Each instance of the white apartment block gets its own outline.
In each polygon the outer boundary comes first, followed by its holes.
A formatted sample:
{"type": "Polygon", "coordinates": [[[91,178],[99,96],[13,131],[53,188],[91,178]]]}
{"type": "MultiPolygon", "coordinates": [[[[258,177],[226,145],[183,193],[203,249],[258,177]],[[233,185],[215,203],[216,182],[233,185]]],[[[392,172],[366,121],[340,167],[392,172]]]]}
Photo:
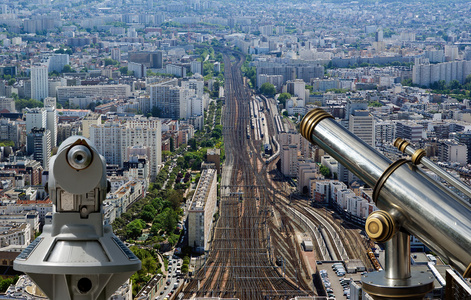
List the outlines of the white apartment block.
{"type": "Polygon", "coordinates": [[[128,70],[133,72],[134,77],[139,78],[141,78],[146,77],[147,69],[147,67],[143,64],[132,62],[128,62],[128,70]]]}
{"type": "Polygon", "coordinates": [[[46,128],[47,124],[47,113],[45,109],[43,108],[34,108],[30,109],[26,109],[25,118],[26,116],[26,133],[30,132],[32,128],[46,128]]]}
{"type": "Polygon", "coordinates": [[[291,177],[296,177],[297,175],[298,157],[298,149],[297,145],[280,145],[281,147],[280,157],[281,163],[281,171],[284,176],[291,177]]]}
{"type": "Polygon", "coordinates": [[[130,205],[141,198],[144,193],[144,186],[142,182],[134,180],[130,180],[125,182],[124,184],[120,184],[119,188],[115,191],[108,193],[105,201],[104,202],[104,206],[108,206],[110,205],[115,209],[107,210],[107,211],[104,217],[104,220],[110,223],[114,222],[114,218],[120,217],[122,213],[125,213],[130,205]]]}
{"type": "Polygon", "coordinates": [[[202,98],[203,98],[204,90],[204,82],[203,78],[191,78],[187,80],[183,80],[181,83],[181,87],[183,88],[190,89],[194,90],[197,97],[202,98]]]}
{"type": "Polygon", "coordinates": [[[117,60],[117,61],[121,62],[121,52],[119,48],[114,48],[112,49],[111,50],[111,57],[113,60],[117,60]]]}
{"type": "Polygon", "coordinates": [[[54,97],[54,99],[57,95],[57,88],[64,85],[62,81],[60,80],[48,80],[48,96],[50,97],[54,97]]]}
{"type": "Polygon", "coordinates": [[[337,193],[342,190],[346,190],[347,188],[347,187],[343,182],[337,181],[331,181],[330,190],[331,199],[333,202],[337,202],[337,193]]]}
{"type": "Polygon", "coordinates": [[[24,211],[24,212],[16,214],[10,214],[0,215],[0,226],[5,225],[12,224],[16,224],[27,223],[30,225],[32,236],[30,237],[34,237],[34,232],[39,232],[39,225],[40,225],[38,212],[34,211],[29,211],[31,212],[24,211]]]}
{"type": "Polygon", "coordinates": [[[280,153],[281,167],[281,171],[285,176],[292,177],[296,177],[298,168],[298,155],[300,147],[300,140],[301,136],[297,133],[283,133],[279,135],[280,153]]]}
{"type": "Polygon", "coordinates": [[[204,115],[203,102],[203,98],[200,98],[195,96],[190,98],[189,97],[187,104],[188,105],[187,110],[186,119],[188,119],[194,116],[202,116],[204,115]]]}
{"type": "Polygon", "coordinates": [[[69,54],[55,54],[51,56],[49,56],[47,62],[48,68],[48,72],[52,72],[55,71],[59,73],[63,71],[64,66],[69,64],[69,54]]]}
{"type": "Polygon", "coordinates": [[[31,69],[31,98],[39,101],[43,100],[47,97],[49,93],[48,84],[48,66],[32,66],[31,69]]]}
{"type": "Polygon", "coordinates": [[[148,147],[150,150],[150,156],[148,160],[150,168],[150,174],[151,178],[156,178],[159,168],[162,163],[161,158],[161,123],[158,119],[145,121],[141,120],[128,122],[122,132],[122,140],[121,144],[122,154],[122,161],[124,162],[129,156],[129,151],[134,147],[139,146],[148,147]]]}
{"type": "Polygon", "coordinates": [[[4,203],[0,208],[0,214],[3,216],[9,215],[22,214],[26,212],[31,213],[37,212],[39,216],[39,222],[43,224],[45,223],[45,218],[47,214],[52,212],[52,204],[38,204],[34,203],[28,204],[18,204],[14,203],[8,204],[4,203]]]}
{"type": "Polygon", "coordinates": [[[57,87],[57,101],[60,103],[64,103],[71,98],[84,97],[91,97],[95,99],[119,99],[128,98],[131,94],[131,88],[129,85],[121,84],[115,85],[98,85],[76,86],[65,86],[57,87]]]}
{"type": "Polygon", "coordinates": [[[291,95],[302,99],[303,100],[307,99],[306,98],[306,94],[305,83],[302,79],[296,79],[292,81],[287,81],[287,92],[291,94],[291,95]]]}
{"type": "Polygon", "coordinates": [[[257,81],[257,88],[260,88],[263,83],[267,82],[274,85],[277,91],[281,91],[283,84],[283,76],[281,75],[274,75],[260,74],[257,81]]]}
{"type": "Polygon", "coordinates": [[[169,64],[167,65],[166,66],[166,73],[168,74],[172,74],[179,77],[185,77],[186,75],[186,67],[177,65],[169,64]]]}
{"type": "Polygon", "coordinates": [[[408,121],[401,121],[396,123],[396,137],[405,139],[413,143],[418,142],[421,138],[422,140],[424,130],[423,126],[414,122],[408,121]]]}
{"type": "Polygon", "coordinates": [[[299,163],[298,168],[298,176],[297,174],[298,183],[297,187],[299,193],[304,193],[306,189],[309,194],[311,193],[311,188],[310,181],[314,179],[319,179],[324,177],[320,174],[318,165],[315,163],[309,162],[305,162],[303,163],[299,163]]]}
{"type": "Polygon", "coordinates": [[[204,169],[202,173],[195,192],[191,201],[188,213],[188,240],[189,246],[205,250],[209,249],[208,241],[209,241],[210,234],[213,224],[213,216],[217,208],[217,171],[214,169],[204,169]]]}
{"type": "Polygon", "coordinates": [[[435,64],[431,64],[425,59],[420,60],[416,58],[416,62],[413,68],[412,75],[412,79],[413,83],[418,85],[427,87],[431,84],[440,80],[444,80],[447,84],[448,83],[453,80],[456,80],[463,84],[467,75],[471,74],[471,61],[454,61],[446,62],[435,64]]]}
{"type": "Polygon", "coordinates": [[[195,74],[205,75],[203,73],[203,62],[197,61],[191,61],[190,64],[190,71],[195,74]]]}
{"type": "Polygon", "coordinates": [[[11,245],[27,245],[31,243],[31,228],[30,224],[26,223],[15,224],[11,223],[10,224],[0,225],[0,246],[5,247],[11,245]]]}
{"type": "Polygon", "coordinates": [[[389,143],[395,141],[396,126],[395,122],[385,121],[384,121],[382,122],[375,123],[375,138],[377,143],[389,143]]]}
{"type": "Polygon", "coordinates": [[[338,172],[338,169],[340,164],[335,159],[330,156],[326,155],[325,155],[321,157],[321,164],[329,169],[330,173],[333,174],[338,172]]]}
{"type": "Polygon", "coordinates": [[[49,166],[49,162],[51,155],[52,150],[51,143],[52,145],[51,138],[51,131],[47,129],[43,128],[33,128],[30,133],[27,134],[27,140],[26,147],[28,155],[33,155],[34,160],[40,162],[44,170],[48,170],[49,166]]]}
{"type": "Polygon", "coordinates": [[[349,129],[352,133],[356,135],[366,143],[374,148],[375,144],[375,135],[374,116],[370,115],[368,111],[364,110],[355,110],[351,116],[350,114],[349,121],[349,129]]]}
{"type": "Polygon", "coordinates": [[[149,147],[134,147],[129,150],[130,155],[127,159],[128,163],[128,170],[124,172],[124,176],[128,178],[132,177],[133,178],[139,180],[144,183],[146,191],[149,184],[150,178],[149,160],[148,157],[150,157],[150,151],[149,147]],[[144,151],[148,152],[144,155],[139,155],[136,153],[140,153],[144,151]]]}
{"type": "Polygon", "coordinates": [[[347,202],[350,197],[354,197],[356,196],[354,192],[352,190],[345,188],[346,189],[338,190],[337,193],[336,202],[342,209],[346,209],[347,207],[347,202]]]}
{"type": "Polygon", "coordinates": [[[137,146],[148,147],[150,150],[150,157],[148,157],[151,178],[155,178],[161,164],[161,122],[157,119],[138,118],[131,120],[124,124],[120,124],[112,122],[98,125],[94,124],[90,126],[90,138],[99,152],[105,157],[107,164],[115,164],[121,167],[128,157],[132,148],[137,146]]]}
{"type": "Polygon", "coordinates": [[[138,108],[144,115],[151,112],[152,107],[151,104],[151,100],[149,96],[150,95],[139,95],[141,96],[137,97],[138,104],[138,108]]]}
{"type": "Polygon", "coordinates": [[[122,149],[121,140],[121,133],[124,126],[118,123],[110,122],[106,122],[108,123],[98,125],[94,124],[89,127],[90,133],[90,139],[95,146],[99,153],[105,157],[107,164],[114,164],[122,166],[122,157],[121,153],[122,149]]]}
{"type": "Polygon", "coordinates": [[[457,163],[461,165],[467,165],[467,156],[468,150],[466,145],[457,143],[453,141],[444,141],[439,143],[438,148],[438,157],[439,161],[457,163]]]}
{"type": "Polygon", "coordinates": [[[150,85],[150,103],[151,108],[155,106],[161,110],[161,117],[166,118],[178,119],[187,117],[187,103],[190,97],[194,96],[195,92],[194,90],[180,87],[176,86],[174,81],[168,81],[168,82],[152,85],[150,85]]]}
{"type": "Polygon", "coordinates": [[[53,97],[47,97],[44,101],[44,105],[46,112],[46,129],[50,130],[51,134],[51,147],[56,147],[57,145],[57,135],[58,117],[56,109],[56,99],[53,97]]]}
{"type": "Polygon", "coordinates": [[[12,98],[7,98],[3,96],[1,96],[0,99],[0,110],[7,110],[10,112],[16,112],[15,103],[14,99],[12,98]]]}
{"type": "Polygon", "coordinates": [[[44,100],[45,107],[41,108],[26,109],[26,115],[25,113],[26,121],[26,134],[30,133],[33,128],[38,128],[36,129],[44,128],[50,131],[51,135],[51,140],[50,148],[57,146],[57,128],[58,118],[56,109],[55,104],[55,98],[50,97],[46,97],[44,100]]]}
{"type": "Polygon", "coordinates": [[[93,125],[100,125],[101,123],[101,116],[100,114],[92,113],[82,119],[82,135],[86,138],[90,139],[90,126],[93,125]]]}

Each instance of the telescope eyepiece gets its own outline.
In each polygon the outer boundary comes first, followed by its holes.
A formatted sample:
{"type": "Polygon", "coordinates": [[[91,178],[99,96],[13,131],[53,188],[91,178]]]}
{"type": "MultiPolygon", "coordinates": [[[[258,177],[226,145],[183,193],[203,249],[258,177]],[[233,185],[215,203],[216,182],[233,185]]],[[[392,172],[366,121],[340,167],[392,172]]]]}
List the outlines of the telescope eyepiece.
{"type": "Polygon", "coordinates": [[[93,157],[91,152],[89,148],[83,145],[73,145],[69,150],[67,154],[67,161],[68,163],[73,169],[78,170],[82,170],[87,168],[91,164],[93,157]]]}

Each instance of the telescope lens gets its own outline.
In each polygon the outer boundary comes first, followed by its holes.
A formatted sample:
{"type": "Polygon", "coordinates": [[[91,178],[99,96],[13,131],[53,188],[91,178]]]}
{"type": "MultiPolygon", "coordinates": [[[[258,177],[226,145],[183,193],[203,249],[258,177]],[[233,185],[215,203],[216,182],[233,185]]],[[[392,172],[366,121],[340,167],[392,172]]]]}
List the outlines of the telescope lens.
{"type": "Polygon", "coordinates": [[[92,155],[88,147],[81,145],[74,145],[69,151],[67,155],[67,159],[70,166],[75,169],[78,170],[82,170],[86,168],[91,164],[92,160],[92,155]]]}
{"type": "Polygon", "coordinates": [[[92,283],[90,279],[85,277],[84,277],[78,280],[77,287],[80,292],[80,293],[84,294],[89,292],[92,288],[92,283]]]}

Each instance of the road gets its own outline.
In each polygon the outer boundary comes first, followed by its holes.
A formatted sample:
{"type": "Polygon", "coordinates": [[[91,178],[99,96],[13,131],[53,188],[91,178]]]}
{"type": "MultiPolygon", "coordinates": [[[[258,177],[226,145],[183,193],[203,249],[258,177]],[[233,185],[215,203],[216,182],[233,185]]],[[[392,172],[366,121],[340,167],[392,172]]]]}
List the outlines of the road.
{"type": "Polygon", "coordinates": [[[181,266],[183,262],[182,258],[174,257],[171,255],[169,259],[167,274],[167,276],[165,279],[165,284],[157,291],[157,295],[159,295],[157,299],[160,300],[165,299],[166,296],[169,299],[183,282],[183,279],[177,278],[181,271],[181,266]]]}

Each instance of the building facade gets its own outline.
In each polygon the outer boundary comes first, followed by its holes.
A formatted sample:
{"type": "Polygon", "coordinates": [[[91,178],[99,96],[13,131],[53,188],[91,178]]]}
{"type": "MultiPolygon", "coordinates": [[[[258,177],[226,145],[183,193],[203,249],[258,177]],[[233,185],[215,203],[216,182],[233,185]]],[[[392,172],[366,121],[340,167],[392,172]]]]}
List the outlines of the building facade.
{"type": "Polygon", "coordinates": [[[51,134],[50,130],[43,128],[33,128],[29,134],[28,132],[27,139],[27,152],[29,155],[33,155],[34,160],[40,162],[44,170],[48,170],[49,166],[49,162],[52,150],[51,145],[51,134]]]}
{"type": "Polygon", "coordinates": [[[49,92],[48,87],[48,66],[32,66],[31,69],[31,98],[40,101],[44,100],[48,96],[49,92]]]}
{"type": "Polygon", "coordinates": [[[84,97],[91,97],[95,99],[116,99],[114,98],[123,99],[128,98],[131,94],[131,88],[129,85],[121,84],[115,85],[103,85],[69,86],[63,86],[57,87],[57,101],[62,104],[63,104],[71,98],[84,97]]]}
{"type": "Polygon", "coordinates": [[[215,169],[204,169],[201,174],[201,176],[191,202],[188,212],[188,240],[189,246],[194,247],[201,251],[208,250],[209,246],[208,242],[213,224],[213,216],[217,208],[217,173],[215,169]]]}

